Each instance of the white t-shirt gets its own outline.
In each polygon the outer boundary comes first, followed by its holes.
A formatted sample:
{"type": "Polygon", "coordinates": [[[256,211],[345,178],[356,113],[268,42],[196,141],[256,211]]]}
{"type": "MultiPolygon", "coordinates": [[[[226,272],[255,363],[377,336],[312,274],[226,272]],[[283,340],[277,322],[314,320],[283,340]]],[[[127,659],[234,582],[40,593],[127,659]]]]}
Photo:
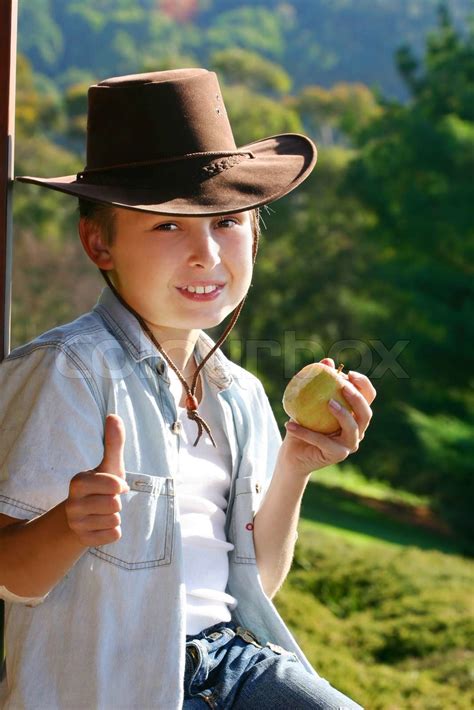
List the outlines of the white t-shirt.
{"type": "Polygon", "coordinates": [[[236,599],[225,592],[228,580],[229,568],[228,552],[235,547],[226,540],[225,531],[226,512],[231,480],[231,451],[217,412],[215,397],[217,392],[201,373],[202,397],[199,407],[199,414],[210,426],[217,448],[213,446],[209,436],[204,432],[196,447],[193,446],[198,431],[196,423],[188,418],[186,409],[178,405],[184,390],[175,373],[169,367],[170,389],[177,405],[179,438],[179,469],[174,481],[181,523],[186,594],[186,634],[193,635],[214,624],[231,619],[230,609],[236,606],[236,599]]]}

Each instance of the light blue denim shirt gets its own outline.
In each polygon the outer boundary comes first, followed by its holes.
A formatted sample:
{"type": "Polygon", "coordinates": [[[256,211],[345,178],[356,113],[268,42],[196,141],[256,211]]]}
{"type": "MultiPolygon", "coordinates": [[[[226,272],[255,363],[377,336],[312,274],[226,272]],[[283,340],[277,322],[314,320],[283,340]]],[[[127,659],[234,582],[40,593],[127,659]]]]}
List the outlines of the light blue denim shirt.
{"type": "MultiPolygon", "coordinates": [[[[92,311],[13,350],[0,366],[0,513],[31,520],[67,498],[70,479],[78,472],[95,468],[103,458],[104,421],[108,413],[120,414],[126,427],[125,466],[130,492],[122,496],[122,538],[117,542],[88,550],[39,606],[6,603],[7,676],[0,690],[1,708],[62,710],[143,709],[177,710],[182,707],[185,658],[185,596],[180,524],[174,493],[174,475],[177,468],[180,438],[172,426],[177,417],[176,405],[169,389],[168,364],[107,286],[92,311]]],[[[260,380],[229,360],[218,350],[204,367],[205,384],[214,391],[232,454],[232,477],[226,521],[226,535],[235,548],[230,553],[228,590],[239,602],[232,616],[240,625],[252,629],[264,645],[268,640],[296,653],[310,673],[316,674],[263,589],[256,563],[251,523],[270,482],[282,438],[260,380]]],[[[212,346],[212,340],[202,331],[195,348],[199,363],[212,346]]]]}

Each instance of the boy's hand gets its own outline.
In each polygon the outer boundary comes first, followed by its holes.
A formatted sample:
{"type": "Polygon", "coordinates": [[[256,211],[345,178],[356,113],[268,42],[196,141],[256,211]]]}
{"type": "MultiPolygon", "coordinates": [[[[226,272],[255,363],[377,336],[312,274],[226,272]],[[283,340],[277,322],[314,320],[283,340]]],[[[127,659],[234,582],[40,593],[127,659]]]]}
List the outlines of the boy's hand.
{"type": "MultiPolygon", "coordinates": [[[[330,408],[331,413],[338,419],[341,428],[333,434],[329,435],[314,432],[292,421],[286,423],[287,434],[281,447],[280,454],[288,463],[288,467],[295,473],[305,475],[331,464],[339,463],[357,450],[372,417],[372,411],[370,405],[376,397],[376,391],[368,378],[360,373],[350,373],[348,383],[343,393],[354,414],[343,408],[338,412],[330,408]]],[[[320,361],[334,368],[334,361],[328,357],[320,361]]]]}
{"type": "Polygon", "coordinates": [[[122,419],[116,415],[108,415],[105,424],[105,439],[103,460],[94,470],[80,473],[74,476],[70,482],[69,495],[65,503],[65,511],[69,528],[75,533],[81,544],[88,547],[101,545],[117,541],[121,536],[121,519],[120,515],[121,505],[120,494],[130,491],[125,479],[125,471],[123,455],[125,439],[125,431],[122,419]]]}

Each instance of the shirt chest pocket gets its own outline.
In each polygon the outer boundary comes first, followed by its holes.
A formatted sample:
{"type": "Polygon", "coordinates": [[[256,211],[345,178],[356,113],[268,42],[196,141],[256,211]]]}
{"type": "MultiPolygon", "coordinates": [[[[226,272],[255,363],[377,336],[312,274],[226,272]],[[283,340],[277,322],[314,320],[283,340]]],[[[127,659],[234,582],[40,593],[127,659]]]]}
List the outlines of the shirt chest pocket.
{"type": "Polygon", "coordinates": [[[253,536],[253,518],[260,504],[261,492],[261,484],[252,477],[245,477],[235,479],[235,497],[233,506],[231,528],[232,541],[234,545],[234,549],[232,555],[235,562],[240,563],[255,564],[256,558],[253,536]]]}
{"type": "Polygon", "coordinates": [[[121,525],[122,537],[116,542],[89,549],[90,553],[105,561],[128,570],[136,570],[170,564],[172,557],[174,530],[175,506],[173,479],[169,478],[126,472],[126,479],[131,491],[122,495],[121,525]]]}

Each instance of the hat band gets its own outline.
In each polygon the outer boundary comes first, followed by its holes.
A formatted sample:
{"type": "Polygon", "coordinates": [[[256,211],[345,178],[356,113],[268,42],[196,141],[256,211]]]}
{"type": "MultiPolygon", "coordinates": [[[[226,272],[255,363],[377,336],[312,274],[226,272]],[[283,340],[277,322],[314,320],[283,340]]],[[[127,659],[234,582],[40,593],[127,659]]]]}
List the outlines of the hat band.
{"type": "Polygon", "coordinates": [[[191,153],[147,161],[143,161],[96,168],[87,168],[76,175],[76,180],[89,184],[123,184],[124,178],[136,178],[137,174],[143,174],[148,173],[155,168],[163,165],[171,168],[177,164],[181,164],[185,161],[196,161],[198,170],[203,178],[213,176],[245,160],[256,158],[252,151],[208,151],[191,153]],[[214,158],[209,162],[209,158],[214,158]]]}

